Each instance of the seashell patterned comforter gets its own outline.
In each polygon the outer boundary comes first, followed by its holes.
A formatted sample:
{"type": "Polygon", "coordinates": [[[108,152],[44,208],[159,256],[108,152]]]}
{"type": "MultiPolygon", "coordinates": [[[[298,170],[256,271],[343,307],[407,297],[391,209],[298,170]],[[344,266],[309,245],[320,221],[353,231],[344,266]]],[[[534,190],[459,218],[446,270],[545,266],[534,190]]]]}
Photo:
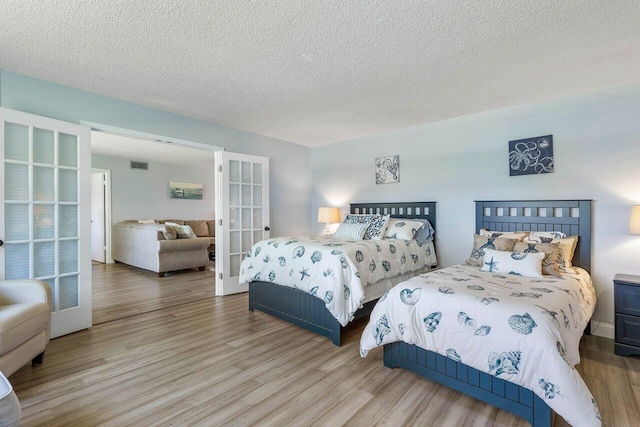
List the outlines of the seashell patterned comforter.
{"type": "Polygon", "coordinates": [[[566,274],[562,277],[548,276],[542,279],[482,272],[477,266],[457,265],[418,276],[397,285],[379,299],[361,338],[360,352],[363,357],[373,348],[392,342],[403,341],[440,354],[482,371],[530,389],[539,396],[557,413],[573,426],[600,426],[601,420],[596,402],[574,366],[579,363],[579,341],[595,307],[596,297],[589,274],[579,267],[576,274],[566,274]]]}
{"type": "Polygon", "coordinates": [[[321,237],[279,237],[261,241],[255,244],[242,262],[240,269],[239,283],[258,281],[265,281],[295,288],[309,293],[323,300],[327,308],[342,326],[346,326],[360,307],[365,296],[364,288],[381,280],[391,278],[437,264],[436,255],[431,242],[426,242],[421,245],[414,240],[408,241],[397,239],[365,240],[353,241],[321,237]]]}

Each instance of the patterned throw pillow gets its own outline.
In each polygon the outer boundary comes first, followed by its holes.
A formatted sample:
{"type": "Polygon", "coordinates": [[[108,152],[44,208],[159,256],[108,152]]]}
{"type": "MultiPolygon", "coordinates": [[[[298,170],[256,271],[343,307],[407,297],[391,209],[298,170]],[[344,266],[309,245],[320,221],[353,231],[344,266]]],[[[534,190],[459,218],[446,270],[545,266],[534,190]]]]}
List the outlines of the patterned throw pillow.
{"type": "Polygon", "coordinates": [[[364,223],[360,224],[356,223],[350,223],[342,222],[338,227],[334,235],[334,239],[355,240],[362,240],[366,230],[368,226],[368,223],[364,223]]]}
{"type": "Polygon", "coordinates": [[[478,234],[485,237],[502,238],[515,239],[521,241],[529,234],[526,232],[507,232],[493,231],[482,228],[478,234]]]}
{"type": "Polygon", "coordinates": [[[170,226],[165,225],[164,230],[161,231],[163,235],[163,237],[167,240],[173,240],[177,239],[177,233],[175,229],[171,226],[169,225],[170,226]]]}
{"type": "Polygon", "coordinates": [[[548,237],[538,236],[531,234],[524,239],[524,243],[559,243],[559,252],[558,261],[559,271],[562,273],[569,273],[574,275],[575,271],[572,267],[572,261],[578,241],[578,236],[571,236],[566,238],[556,239],[552,239],[550,242],[548,237]]]}
{"type": "Polygon", "coordinates": [[[532,236],[536,237],[540,237],[544,240],[548,240],[547,241],[543,241],[543,243],[549,243],[549,240],[556,239],[562,239],[567,237],[565,233],[557,231],[543,231],[545,232],[537,231],[536,231],[528,233],[532,236]]]}
{"type": "Polygon", "coordinates": [[[177,238],[180,239],[190,238],[194,238],[196,237],[191,228],[191,227],[184,225],[179,225],[175,223],[167,222],[166,221],[165,226],[166,228],[170,227],[174,229],[177,234],[177,238]]]}
{"type": "Polygon", "coordinates": [[[560,267],[558,261],[560,257],[560,243],[539,243],[537,244],[533,243],[517,242],[512,251],[520,253],[535,253],[540,252],[546,254],[542,262],[542,273],[548,275],[560,276],[560,267]]]}
{"type": "Polygon", "coordinates": [[[480,267],[483,265],[483,258],[485,253],[485,249],[491,249],[501,251],[512,251],[514,246],[518,241],[515,239],[484,237],[474,233],[474,245],[470,257],[466,262],[466,264],[480,267]]]}
{"type": "Polygon", "coordinates": [[[542,273],[542,261],[545,255],[541,252],[533,253],[524,253],[501,251],[486,248],[481,271],[485,271],[506,274],[510,274],[527,277],[538,278],[543,278],[542,273]]]}
{"type": "Polygon", "coordinates": [[[400,240],[410,241],[416,236],[417,232],[420,228],[425,226],[424,223],[408,219],[400,218],[395,219],[390,219],[385,236],[385,238],[402,239],[400,240]]]}
{"type": "Polygon", "coordinates": [[[348,214],[343,222],[349,224],[360,224],[367,223],[367,228],[365,232],[364,239],[373,240],[380,240],[384,235],[389,219],[390,215],[366,214],[348,214]]]}

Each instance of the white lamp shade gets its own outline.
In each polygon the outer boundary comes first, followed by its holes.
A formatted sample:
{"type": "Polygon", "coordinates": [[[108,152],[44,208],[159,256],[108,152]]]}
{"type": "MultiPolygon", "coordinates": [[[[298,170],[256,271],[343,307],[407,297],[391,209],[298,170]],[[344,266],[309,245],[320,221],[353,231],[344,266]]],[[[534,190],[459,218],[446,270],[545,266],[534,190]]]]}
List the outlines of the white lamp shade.
{"type": "Polygon", "coordinates": [[[632,207],[631,220],[630,218],[629,233],[632,234],[640,234],[640,205],[637,205],[632,207]]]}
{"type": "Polygon", "coordinates": [[[317,221],[320,223],[336,223],[340,222],[340,213],[338,208],[334,207],[320,207],[318,210],[318,217],[317,221]]]}

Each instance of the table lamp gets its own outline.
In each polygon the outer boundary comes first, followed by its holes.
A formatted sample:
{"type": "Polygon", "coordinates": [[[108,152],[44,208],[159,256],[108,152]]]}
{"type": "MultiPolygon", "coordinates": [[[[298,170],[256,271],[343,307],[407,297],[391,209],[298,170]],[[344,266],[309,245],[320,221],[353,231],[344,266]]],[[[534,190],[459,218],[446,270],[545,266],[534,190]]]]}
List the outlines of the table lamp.
{"type": "Polygon", "coordinates": [[[630,220],[629,231],[630,234],[640,234],[640,205],[636,205],[632,207],[632,211],[630,220]]]}
{"type": "Polygon", "coordinates": [[[340,222],[340,213],[338,207],[320,207],[318,210],[318,217],[317,221],[320,223],[326,223],[326,227],[324,233],[325,235],[330,233],[330,223],[336,223],[340,222]]]}

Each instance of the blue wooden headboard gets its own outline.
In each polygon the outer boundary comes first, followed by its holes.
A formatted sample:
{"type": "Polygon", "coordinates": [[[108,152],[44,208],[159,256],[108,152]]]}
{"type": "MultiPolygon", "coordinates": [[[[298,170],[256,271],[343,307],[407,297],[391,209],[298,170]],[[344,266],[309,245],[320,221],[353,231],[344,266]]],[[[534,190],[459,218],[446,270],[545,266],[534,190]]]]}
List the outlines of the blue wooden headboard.
{"type": "Polygon", "coordinates": [[[579,236],[572,264],[591,272],[591,206],[592,200],[522,200],[520,201],[476,201],[476,233],[482,228],[497,231],[559,231],[564,233],[568,236],[579,236]]]}

